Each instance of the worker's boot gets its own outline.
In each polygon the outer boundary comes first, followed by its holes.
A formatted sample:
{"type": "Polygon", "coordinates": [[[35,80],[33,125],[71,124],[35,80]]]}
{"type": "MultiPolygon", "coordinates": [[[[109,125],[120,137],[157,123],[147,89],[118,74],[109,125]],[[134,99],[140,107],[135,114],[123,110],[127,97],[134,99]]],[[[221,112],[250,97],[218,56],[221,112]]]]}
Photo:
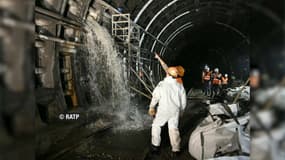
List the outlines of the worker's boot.
{"type": "Polygon", "coordinates": [[[157,160],[159,155],[159,147],[152,145],[151,146],[149,151],[144,158],[144,160],[157,160]]]}
{"type": "Polygon", "coordinates": [[[173,152],[172,150],[171,155],[171,159],[175,160],[179,157],[180,153],[180,151],[176,152],[173,152]]]}
{"type": "Polygon", "coordinates": [[[159,152],[159,146],[157,146],[151,145],[151,153],[154,154],[158,154],[159,152]]]}

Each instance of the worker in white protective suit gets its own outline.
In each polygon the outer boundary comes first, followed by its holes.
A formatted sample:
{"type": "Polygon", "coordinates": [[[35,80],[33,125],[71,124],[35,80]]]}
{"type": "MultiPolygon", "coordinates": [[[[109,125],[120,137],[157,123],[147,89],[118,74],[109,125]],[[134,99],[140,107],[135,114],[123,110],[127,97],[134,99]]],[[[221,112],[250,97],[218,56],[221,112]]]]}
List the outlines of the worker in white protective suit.
{"type": "Polygon", "coordinates": [[[169,135],[173,153],[178,153],[180,150],[180,140],[181,142],[180,136],[179,129],[178,131],[179,116],[186,106],[186,95],[184,87],[176,81],[178,75],[178,71],[176,67],[169,67],[167,70],[167,77],[157,85],[153,92],[153,96],[149,108],[149,115],[153,116],[155,117],[153,121],[151,133],[152,136],[151,141],[152,145],[152,149],[158,151],[161,141],[161,136],[160,138],[161,131],[161,127],[168,123],[169,135]],[[158,102],[157,113],[155,107],[158,102]]]}

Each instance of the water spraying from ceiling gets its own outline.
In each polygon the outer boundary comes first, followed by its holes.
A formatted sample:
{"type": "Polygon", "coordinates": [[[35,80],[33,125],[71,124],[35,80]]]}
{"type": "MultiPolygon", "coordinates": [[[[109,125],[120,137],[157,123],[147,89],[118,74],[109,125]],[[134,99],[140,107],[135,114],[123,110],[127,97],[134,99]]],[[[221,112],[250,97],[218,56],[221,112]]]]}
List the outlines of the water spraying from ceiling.
{"type": "Polygon", "coordinates": [[[109,33],[107,29],[98,24],[92,17],[88,17],[86,31],[87,29],[87,46],[89,54],[86,58],[88,68],[86,72],[90,88],[90,92],[92,101],[92,106],[89,111],[91,111],[103,114],[108,116],[112,116],[112,121],[117,125],[113,128],[117,131],[132,130],[138,130],[143,129],[147,126],[147,122],[150,122],[150,117],[148,117],[140,107],[136,106],[134,102],[131,102],[131,95],[127,87],[128,82],[123,76],[125,71],[124,66],[123,60],[119,56],[119,54],[115,47],[114,41],[109,33]]]}

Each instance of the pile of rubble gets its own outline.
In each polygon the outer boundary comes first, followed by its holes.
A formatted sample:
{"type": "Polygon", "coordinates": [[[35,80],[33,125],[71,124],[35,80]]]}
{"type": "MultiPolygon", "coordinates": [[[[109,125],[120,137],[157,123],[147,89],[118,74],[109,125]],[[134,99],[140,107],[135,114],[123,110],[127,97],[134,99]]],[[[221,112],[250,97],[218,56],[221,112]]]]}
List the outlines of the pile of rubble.
{"type": "Polygon", "coordinates": [[[230,88],[226,90],[227,99],[234,99],[234,103],[229,103],[226,101],[217,103],[208,101],[208,115],[197,127],[192,133],[189,140],[189,152],[194,158],[199,159],[206,159],[221,160],[225,159],[242,160],[249,159],[250,151],[250,132],[249,124],[250,116],[249,107],[244,105],[243,101],[249,101],[250,95],[250,90],[249,86],[240,86],[242,87],[230,88]]]}
{"type": "Polygon", "coordinates": [[[237,96],[237,94],[240,94],[239,99],[242,100],[249,101],[250,99],[250,87],[248,86],[239,86],[241,87],[229,88],[226,90],[226,95],[229,97],[233,98],[237,96]]]}

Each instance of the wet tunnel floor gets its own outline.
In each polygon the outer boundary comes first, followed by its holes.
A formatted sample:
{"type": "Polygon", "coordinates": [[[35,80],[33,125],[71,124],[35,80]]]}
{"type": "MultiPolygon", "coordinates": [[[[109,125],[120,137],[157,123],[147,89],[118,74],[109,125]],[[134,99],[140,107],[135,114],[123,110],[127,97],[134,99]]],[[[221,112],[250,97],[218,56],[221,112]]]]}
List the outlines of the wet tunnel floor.
{"type": "MultiPolygon", "coordinates": [[[[151,126],[144,130],[136,131],[129,131],[113,132],[112,129],[107,127],[91,131],[82,126],[82,124],[73,124],[73,126],[65,125],[62,124],[60,128],[64,132],[52,132],[53,134],[60,134],[55,139],[55,135],[50,139],[54,142],[46,153],[37,157],[40,159],[75,160],[171,160],[171,149],[168,134],[167,126],[163,126],[161,134],[162,140],[160,151],[158,155],[150,154],[150,150],[151,126]],[[62,140],[54,140],[56,139],[60,139],[62,140]]],[[[195,129],[195,127],[203,118],[207,113],[204,105],[198,102],[191,102],[187,107],[181,119],[179,128],[181,136],[181,153],[174,159],[181,160],[189,160],[193,159],[188,152],[188,143],[191,132],[195,129]]]]}

